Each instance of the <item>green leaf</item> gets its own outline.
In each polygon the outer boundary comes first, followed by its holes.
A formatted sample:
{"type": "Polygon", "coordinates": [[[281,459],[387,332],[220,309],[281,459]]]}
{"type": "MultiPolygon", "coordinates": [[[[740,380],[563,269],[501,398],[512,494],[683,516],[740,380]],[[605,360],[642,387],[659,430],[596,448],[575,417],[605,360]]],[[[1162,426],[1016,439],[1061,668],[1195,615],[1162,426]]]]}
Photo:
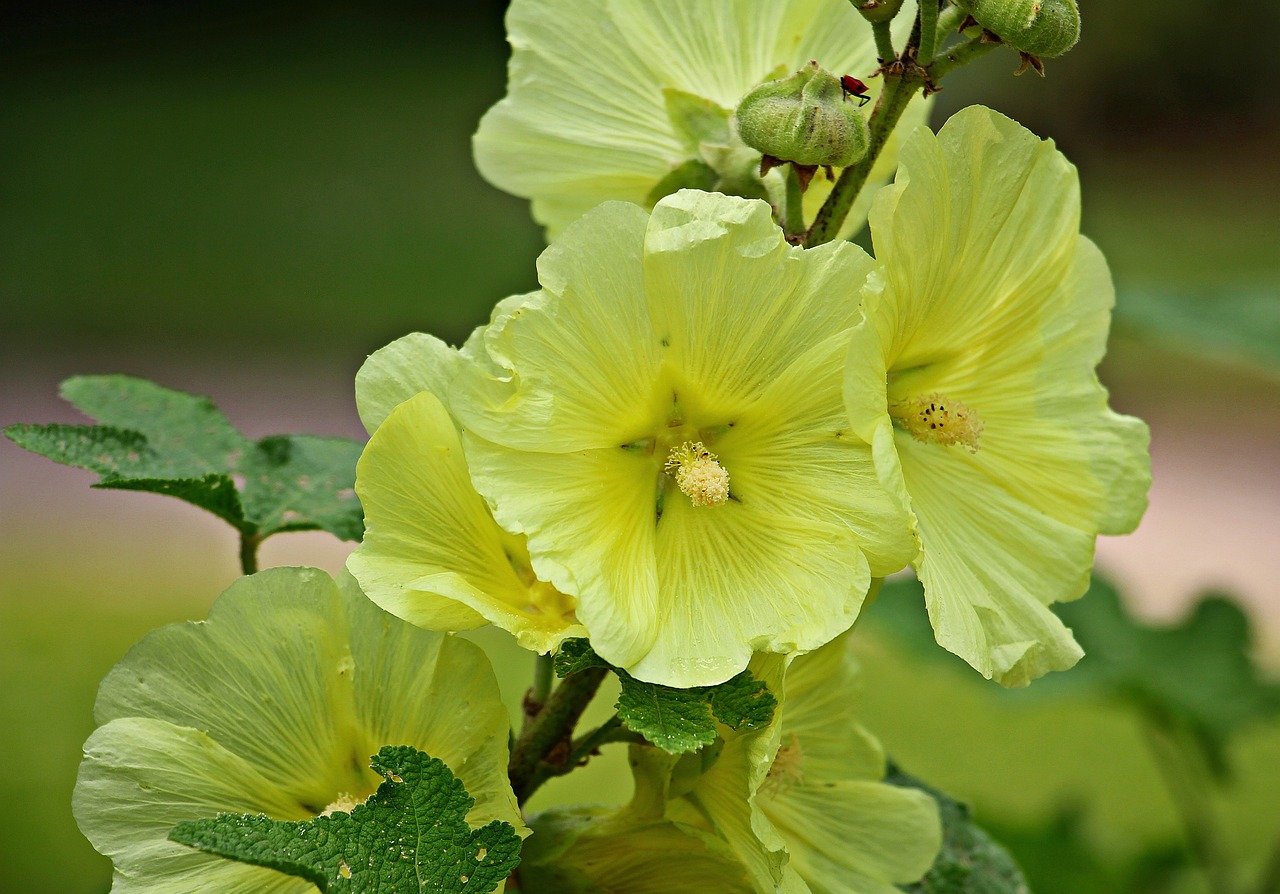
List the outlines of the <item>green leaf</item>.
{"type": "Polygon", "coordinates": [[[744,671],[722,684],[710,688],[710,706],[713,713],[720,722],[735,730],[753,730],[763,728],[771,722],[777,701],[764,682],[757,679],[748,672],[744,671]]]}
{"type": "Polygon", "coordinates": [[[128,478],[106,477],[92,486],[96,488],[138,491],[172,496],[206,510],[223,519],[238,529],[244,529],[246,523],[239,495],[232,478],[224,474],[209,474],[198,478],[128,478]]]}
{"type": "Polygon", "coordinates": [[[765,684],[745,670],[721,685],[679,689],[637,680],[621,669],[612,667],[597,656],[586,639],[571,639],[564,643],[554,662],[556,673],[561,677],[590,667],[609,667],[620,680],[620,694],[616,707],[619,717],[627,727],[661,749],[673,754],[696,751],[712,743],[718,735],[716,720],[735,730],[763,728],[771,722],[777,701],[765,684]]]}
{"type": "Polygon", "coordinates": [[[1220,594],[1206,594],[1181,624],[1161,627],[1142,624],[1127,614],[1115,588],[1095,575],[1089,593],[1081,600],[1054,608],[1071,628],[1086,653],[1080,664],[1057,685],[1090,688],[1134,704],[1161,723],[1178,725],[1190,731],[1213,769],[1221,775],[1226,773],[1226,743],[1231,735],[1243,726],[1280,715],[1280,686],[1265,679],[1251,659],[1252,634],[1248,618],[1234,601],[1220,594]]]}
{"type": "Polygon", "coordinates": [[[595,667],[602,667],[611,668],[611,666],[597,655],[591,647],[588,640],[580,638],[565,640],[553,660],[553,667],[557,676],[562,678],[579,671],[595,667]]]}
{"type": "Polygon", "coordinates": [[[151,492],[173,496],[207,510],[229,522],[243,534],[263,538],[282,531],[322,529],[346,540],[359,540],[363,533],[363,513],[354,490],[355,467],[363,446],[349,439],[303,435],[272,436],[255,443],[236,431],[208,399],[165,388],[147,381],[125,376],[83,376],[65,381],[62,395],[101,425],[12,425],[3,432],[18,445],[60,463],[94,471],[102,477],[95,487],[151,492]],[[242,494],[234,485],[237,474],[245,477],[242,494]]]}
{"type": "Polygon", "coordinates": [[[920,789],[933,797],[938,804],[943,826],[943,846],[933,865],[920,881],[901,888],[913,894],[1029,894],[1029,888],[1016,862],[1005,849],[973,821],[966,806],[891,766],[884,782],[904,787],[920,789]]]}
{"type": "Polygon", "coordinates": [[[354,471],[363,447],[357,442],[342,438],[295,435],[263,438],[238,466],[245,479],[243,499],[245,513],[262,530],[273,532],[322,529],[344,540],[359,541],[363,534],[363,511],[354,490],[354,471]]]}
{"type": "Polygon", "coordinates": [[[1274,289],[1215,289],[1211,293],[1191,291],[1126,289],[1120,294],[1115,310],[1116,331],[1142,337],[1151,337],[1189,353],[1238,366],[1244,365],[1276,375],[1280,374],[1280,299],[1274,289]]]}
{"type": "Polygon", "coordinates": [[[716,740],[717,731],[711,713],[707,694],[704,689],[673,689],[655,684],[641,682],[619,672],[622,685],[616,707],[619,716],[628,728],[642,735],[651,743],[670,754],[696,751],[716,740]]]}
{"type": "Polygon", "coordinates": [[[111,427],[56,424],[44,426],[38,425],[16,424],[4,429],[6,436],[19,446],[63,464],[93,471],[104,477],[154,477],[162,462],[141,433],[111,427]]]}
{"type": "Polygon", "coordinates": [[[370,764],[385,780],[367,802],[347,813],[339,812],[300,822],[276,821],[262,815],[221,815],[217,818],[179,823],[170,834],[171,840],[223,857],[277,870],[313,882],[321,891],[357,894],[383,892],[440,892],[444,894],[484,894],[495,889],[519,863],[521,842],[512,825],[495,820],[475,831],[466,824],[466,814],[476,802],[443,762],[408,746],[384,746],[370,764]]]}
{"type": "Polygon", "coordinates": [[[251,442],[237,431],[209,399],[166,388],[146,380],[122,375],[74,376],[63,383],[60,390],[63,397],[79,410],[102,425],[140,433],[157,456],[167,464],[164,474],[152,472],[140,477],[196,478],[209,473],[222,473],[235,468],[240,457],[251,449],[251,442]]]}

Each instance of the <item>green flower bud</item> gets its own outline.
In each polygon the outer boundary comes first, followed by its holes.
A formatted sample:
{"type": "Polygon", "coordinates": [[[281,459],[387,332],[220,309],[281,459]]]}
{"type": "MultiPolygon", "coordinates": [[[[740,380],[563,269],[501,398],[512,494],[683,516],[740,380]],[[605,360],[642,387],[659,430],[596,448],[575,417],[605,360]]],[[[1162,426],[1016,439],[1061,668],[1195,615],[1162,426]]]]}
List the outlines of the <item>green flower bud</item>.
{"type": "Polygon", "coordinates": [[[855,103],[846,102],[839,78],[821,68],[817,62],[811,62],[799,71],[785,78],[764,83],[751,90],[739,103],[736,114],[739,136],[749,146],[778,163],[791,162],[798,166],[847,166],[866,155],[869,139],[868,124],[855,103]]]}
{"type": "Polygon", "coordinates": [[[1074,46],[1080,36],[1080,18],[1075,0],[957,0],[983,27],[997,35],[1002,41],[1023,53],[1038,57],[1052,57],[1062,55],[1074,46]]]}
{"type": "Polygon", "coordinates": [[[903,0],[849,0],[852,4],[865,19],[873,23],[887,22],[894,18],[901,8],[903,0]]]}

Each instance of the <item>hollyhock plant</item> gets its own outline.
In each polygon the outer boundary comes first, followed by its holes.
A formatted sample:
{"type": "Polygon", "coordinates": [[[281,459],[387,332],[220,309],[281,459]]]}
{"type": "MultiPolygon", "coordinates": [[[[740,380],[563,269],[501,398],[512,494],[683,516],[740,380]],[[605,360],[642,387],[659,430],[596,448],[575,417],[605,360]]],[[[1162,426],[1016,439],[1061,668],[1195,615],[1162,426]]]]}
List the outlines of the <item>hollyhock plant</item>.
{"type": "Polygon", "coordinates": [[[1096,535],[1131,532],[1143,514],[1150,477],[1147,428],[1140,420],[1113,413],[1094,370],[1104,353],[1115,291],[1099,249],[1080,234],[1077,171],[1053,146],[1006,117],[978,106],[956,114],[937,135],[919,128],[905,141],[898,180],[877,195],[870,218],[879,266],[864,295],[865,320],[855,328],[847,365],[846,397],[853,430],[873,444],[883,480],[914,514],[921,551],[915,562],[938,641],[987,676],[1012,686],[1075,664],[1082,652],[1048,603],[1080,597],[1088,587],[1096,535]]]}

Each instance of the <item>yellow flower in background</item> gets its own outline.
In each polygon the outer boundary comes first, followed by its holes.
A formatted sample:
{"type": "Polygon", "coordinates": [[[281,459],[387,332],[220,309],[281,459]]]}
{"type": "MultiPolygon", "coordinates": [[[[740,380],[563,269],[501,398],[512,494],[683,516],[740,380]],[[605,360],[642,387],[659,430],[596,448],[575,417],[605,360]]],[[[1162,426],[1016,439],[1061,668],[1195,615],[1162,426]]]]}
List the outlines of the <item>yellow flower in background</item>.
{"type": "Polygon", "coordinates": [[[695,754],[671,760],[652,750],[637,766],[637,791],[663,789],[669,802],[664,816],[676,823],[722,837],[748,869],[757,892],[797,894],[895,894],[898,885],[916,881],[930,868],[941,846],[941,826],[936,802],[926,792],[883,783],[887,763],[879,743],[855,721],[857,665],[844,635],[823,648],[789,662],[781,656],[759,655],[750,668],[779,698],[780,706],[769,729],[740,734],[725,730],[723,742],[695,754]]]}
{"type": "Polygon", "coordinates": [[[1094,370],[1104,353],[1115,291],[1099,249],[1079,234],[1079,191],[1075,168],[1052,146],[1009,119],[979,106],[956,114],[937,135],[919,128],[904,142],[897,181],[877,195],[869,218],[880,269],[870,280],[864,299],[865,321],[856,328],[848,358],[846,396],[853,430],[873,445],[882,480],[914,514],[921,552],[913,563],[922,582],[937,640],[988,677],[1013,686],[1074,664],[1082,652],[1047,604],[1080,597],[1089,585],[1096,535],[1131,532],[1144,512],[1150,477],[1147,428],[1140,420],[1113,413],[1094,370]]]}
{"type": "Polygon", "coordinates": [[[278,820],[305,820],[333,810],[349,811],[373,793],[382,780],[369,766],[369,758],[387,744],[408,744],[446,763],[477,802],[466,819],[474,828],[499,819],[527,835],[506,775],[509,723],[488,658],[472,643],[415,628],[378,609],[345,574],[339,584],[317,569],[275,568],[240,579],[218,598],[207,621],[171,626],[152,632],[111,671],[99,690],[94,716],[100,725],[87,742],[73,798],[75,817],[88,840],[115,863],[113,893],[186,894],[196,890],[231,894],[305,894],[316,891],[312,882],[254,865],[222,859],[168,840],[176,823],[228,813],[261,813],[278,820]]]}
{"type": "Polygon", "coordinates": [[[903,568],[916,551],[905,514],[879,484],[868,444],[848,433],[842,391],[844,360],[852,327],[860,320],[856,295],[873,263],[859,247],[837,242],[808,251],[787,246],[765,203],[684,190],[658,203],[651,217],[633,204],[608,203],[582,218],[539,258],[540,293],[504,302],[464,349],[447,401],[461,428],[471,478],[504,529],[525,535],[536,576],[576,600],[575,612],[599,655],[642,680],[676,686],[715,685],[744,669],[753,651],[814,650],[851,626],[872,579],[903,568]]]}
{"type": "MultiPolygon", "coordinates": [[[[507,96],[486,114],[473,141],[476,163],[483,176],[501,189],[533,200],[533,216],[554,237],[580,215],[606,200],[623,200],[647,207],[684,186],[781,202],[784,181],[777,171],[759,178],[760,154],[741,143],[730,113],[752,87],[796,71],[813,60],[832,72],[868,78],[878,68],[872,30],[844,0],[513,0],[505,20],[512,49],[507,96]]],[[[830,189],[830,182],[818,177],[806,195],[806,209],[812,216],[830,189]]],[[[895,148],[890,144],[873,171],[871,182],[884,182],[894,169],[895,148]]],[[[923,122],[928,104],[922,101],[910,108],[902,126],[923,122]]],[[[865,217],[865,203],[850,214],[848,229],[856,232],[865,217]]],[[[900,25],[909,29],[912,17],[908,10],[899,17],[900,25]]],[[[868,80],[875,96],[881,81],[868,80]]]]}

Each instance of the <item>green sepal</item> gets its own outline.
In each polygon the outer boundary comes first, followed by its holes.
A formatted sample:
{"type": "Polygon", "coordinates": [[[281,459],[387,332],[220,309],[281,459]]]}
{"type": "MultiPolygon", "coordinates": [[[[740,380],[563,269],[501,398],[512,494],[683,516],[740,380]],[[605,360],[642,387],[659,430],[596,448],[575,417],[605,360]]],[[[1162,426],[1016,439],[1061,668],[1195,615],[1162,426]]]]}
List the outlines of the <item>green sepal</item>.
{"type": "Polygon", "coordinates": [[[371,767],[385,779],[369,800],[347,813],[339,811],[300,822],[275,821],[263,815],[224,814],[215,818],[179,823],[170,834],[170,840],[222,857],[275,870],[307,880],[324,892],[359,894],[386,891],[431,891],[443,894],[485,894],[497,888],[520,862],[521,840],[511,825],[495,820],[474,831],[466,824],[466,814],[476,802],[444,763],[409,746],[385,746],[372,758],[371,767]]]}
{"type": "Polygon", "coordinates": [[[870,23],[881,23],[890,21],[897,15],[903,4],[903,0],[851,0],[852,6],[870,23]]]}
{"type": "Polygon", "coordinates": [[[277,532],[322,529],[344,540],[359,540],[363,533],[363,513],[354,490],[355,465],[363,447],[350,439],[301,435],[273,436],[254,442],[237,431],[209,399],[166,388],[149,381],[122,375],[72,377],[62,384],[61,395],[99,425],[11,425],[3,433],[21,447],[63,464],[96,472],[101,480],[94,487],[156,493],[176,497],[221,517],[244,535],[262,539],[277,532]],[[243,492],[235,487],[236,474],[245,477],[243,492]]]}
{"type": "Polygon", "coordinates": [[[701,143],[726,144],[731,140],[729,123],[731,112],[712,101],[696,95],[668,87],[662,90],[666,110],[677,135],[683,139],[688,149],[696,151],[701,143]]]}
{"type": "Polygon", "coordinates": [[[712,191],[720,179],[720,175],[707,163],[698,159],[691,159],[676,167],[656,184],[647,196],[648,203],[652,206],[662,199],[682,189],[697,189],[705,191],[712,191]]]}
{"type": "Polygon", "coordinates": [[[973,821],[967,806],[932,788],[891,765],[884,781],[901,787],[923,790],[937,801],[943,828],[942,848],[930,869],[918,882],[900,887],[911,894],[1028,894],[1029,887],[1020,868],[1012,856],[984,830],[973,821]]]}
{"type": "Polygon", "coordinates": [[[620,692],[616,707],[619,717],[627,727],[666,752],[674,754],[696,751],[714,742],[718,734],[717,722],[738,731],[762,729],[772,721],[777,700],[764,683],[745,670],[720,685],[680,689],[641,681],[600,659],[583,638],[565,641],[554,661],[555,672],[561,677],[592,667],[609,667],[620,679],[620,692]]]}

